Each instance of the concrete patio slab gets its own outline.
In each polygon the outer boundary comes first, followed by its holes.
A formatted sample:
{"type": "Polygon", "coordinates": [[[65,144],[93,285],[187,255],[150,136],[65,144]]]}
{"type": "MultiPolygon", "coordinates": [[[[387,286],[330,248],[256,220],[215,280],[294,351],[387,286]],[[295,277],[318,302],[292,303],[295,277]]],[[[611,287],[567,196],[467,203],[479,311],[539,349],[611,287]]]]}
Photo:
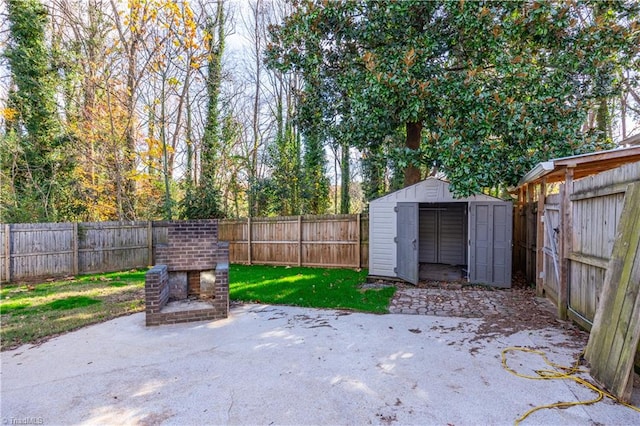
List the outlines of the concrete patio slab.
{"type": "MultiPolygon", "coordinates": [[[[1,354],[1,417],[4,424],[86,424],[386,424],[437,424],[442,425],[511,424],[528,409],[539,405],[592,398],[594,393],[570,381],[525,380],[508,373],[501,365],[501,350],[514,345],[544,350],[551,361],[569,366],[582,349],[566,329],[550,327],[488,337],[475,333],[485,325],[483,319],[439,317],[424,315],[376,315],[278,306],[244,305],[232,309],[229,318],[224,320],[145,328],[143,314],[131,315],[69,333],[35,347],[26,345],[1,354]]],[[[537,411],[521,424],[606,425],[640,424],[640,413],[607,400],[594,405],[537,411]]],[[[546,367],[535,354],[517,353],[509,358],[509,366],[525,374],[546,367]]],[[[637,392],[633,403],[639,404],[637,392]]]]}

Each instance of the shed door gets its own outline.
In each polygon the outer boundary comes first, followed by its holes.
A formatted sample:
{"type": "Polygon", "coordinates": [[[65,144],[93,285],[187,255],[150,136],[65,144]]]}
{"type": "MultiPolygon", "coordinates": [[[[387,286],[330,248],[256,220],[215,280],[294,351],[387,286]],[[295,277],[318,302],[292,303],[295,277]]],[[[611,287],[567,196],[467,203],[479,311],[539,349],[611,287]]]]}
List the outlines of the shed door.
{"type": "Polygon", "coordinates": [[[499,287],[507,288],[511,286],[511,268],[512,212],[512,204],[508,202],[470,202],[469,229],[470,245],[469,250],[469,280],[473,283],[484,283],[499,287]]]}
{"type": "Polygon", "coordinates": [[[397,233],[396,242],[397,246],[396,273],[397,277],[414,284],[418,283],[418,239],[419,231],[418,227],[419,223],[418,219],[419,215],[418,203],[398,203],[396,208],[397,214],[397,233]]]}

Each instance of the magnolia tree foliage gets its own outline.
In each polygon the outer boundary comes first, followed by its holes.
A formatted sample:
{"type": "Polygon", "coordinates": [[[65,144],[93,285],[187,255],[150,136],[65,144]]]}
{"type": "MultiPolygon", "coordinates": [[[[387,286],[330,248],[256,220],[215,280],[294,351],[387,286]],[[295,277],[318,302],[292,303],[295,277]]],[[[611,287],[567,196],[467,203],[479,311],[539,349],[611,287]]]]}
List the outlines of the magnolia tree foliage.
{"type": "Polygon", "coordinates": [[[597,100],[609,97],[616,91],[615,70],[629,66],[640,44],[637,2],[437,1],[358,1],[310,1],[302,3],[278,26],[272,28],[272,41],[267,53],[267,61],[272,67],[284,70],[297,69],[313,82],[312,91],[302,95],[301,101],[314,104],[300,110],[313,113],[299,118],[304,123],[324,123],[326,127],[320,134],[327,136],[335,129],[354,146],[374,154],[391,146],[401,132],[405,145],[388,151],[392,161],[405,169],[405,185],[421,178],[417,168],[444,171],[457,195],[467,195],[495,185],[514,185],[524,173],[539,161],[605,147],[607,143],[595,133],[580,132],[587,113],[597,100]]]}

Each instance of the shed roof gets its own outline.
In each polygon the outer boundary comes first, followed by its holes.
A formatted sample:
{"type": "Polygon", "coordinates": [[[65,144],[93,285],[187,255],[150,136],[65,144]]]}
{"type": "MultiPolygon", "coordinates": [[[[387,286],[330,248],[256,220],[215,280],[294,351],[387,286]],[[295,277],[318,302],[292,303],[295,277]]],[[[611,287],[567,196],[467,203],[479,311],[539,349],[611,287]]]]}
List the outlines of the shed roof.
{"type": "Polygon", "coordinates": [[[632,146],[636,145],[640,146],[640,133],[633,136],[627,138],[620,142],[621,147],[622,146],[632,146]]]}
{"type": "Polygon", "coordinates": [[[431,203],[454,202],[491,201],[503,201],[497,198],[483,194],[479,194],[463,198],[455,198],[449,189],[450,183],[440,179],[432,177],[429,177],[424,180],[371,201],[370,203],[397,201],[407,201],[431,203]]]}
{"type": "Polygon", "coordinates": [[[537,183],[544,177],[548,183],[564,181],[566,169],[573,168],[573,178],[578,179],[620,166],[629,163],[640,161],[640,146],[632,146],[627,148],[622,148],[554,159],[544,162],[539,163],[522,178],[518,184],[520,186],[531,183],[537,183]]]}

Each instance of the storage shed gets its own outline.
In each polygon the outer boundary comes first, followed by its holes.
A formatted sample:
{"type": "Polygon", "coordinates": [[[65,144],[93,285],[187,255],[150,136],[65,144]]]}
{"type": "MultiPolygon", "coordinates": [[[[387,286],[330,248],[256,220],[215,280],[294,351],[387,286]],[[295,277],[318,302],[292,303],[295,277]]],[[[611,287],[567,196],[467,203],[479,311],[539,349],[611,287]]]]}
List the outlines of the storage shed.
{"type": "Polygon", "coordinates": [[[472,283],[482,283],[504,288],[511,287],[512,217],[513,206],[511,202],[480,194],[465,198],[454,198],[450,191],[448,182],[434,178],[428,179],[371,201],[369,205],[370,228],[369,233],[369,274],[373,277],[398,278],[414,284],[422,278],[437,278],[450,280],[465,279],[472,283]]]}

